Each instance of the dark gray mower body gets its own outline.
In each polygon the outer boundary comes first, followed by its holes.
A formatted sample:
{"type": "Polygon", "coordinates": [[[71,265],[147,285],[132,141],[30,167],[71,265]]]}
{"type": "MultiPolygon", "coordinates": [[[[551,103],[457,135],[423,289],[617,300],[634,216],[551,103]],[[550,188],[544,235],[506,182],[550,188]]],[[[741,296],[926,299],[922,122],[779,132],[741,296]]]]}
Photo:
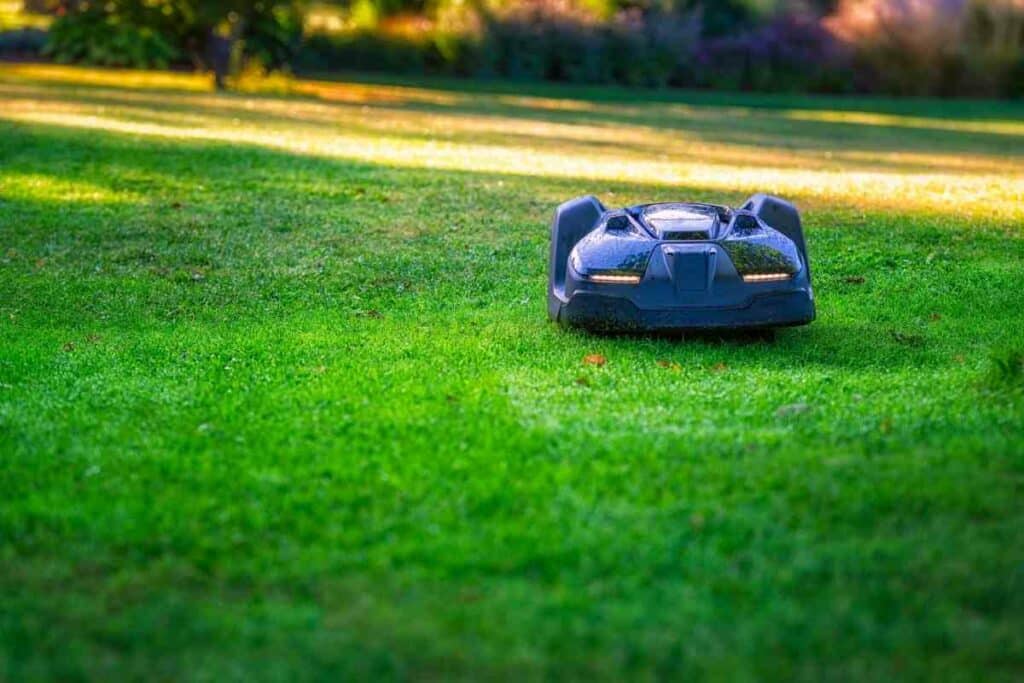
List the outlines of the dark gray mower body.
{"type": "Polygon", "coordinates": [[[772,195],[755,194],[738,209],[701,203],[660,203],[608,211],[594,196],[580,197],[558,206],[552,223],[548,299],[548,317],[561,323],[599,330],[643,331],[794,326],[809,323],[816,317],[809,264],[799,213],[793,205],[772,195]]]}

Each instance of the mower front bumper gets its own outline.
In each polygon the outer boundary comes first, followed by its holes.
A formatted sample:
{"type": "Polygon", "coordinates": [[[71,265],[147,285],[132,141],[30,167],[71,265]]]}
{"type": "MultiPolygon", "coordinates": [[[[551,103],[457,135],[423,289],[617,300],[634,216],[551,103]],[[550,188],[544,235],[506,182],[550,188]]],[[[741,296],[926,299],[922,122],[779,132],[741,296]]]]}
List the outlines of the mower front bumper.
{"type": "Polygon", "coordinates": [[[793,326],[807,324],[814,320],[815,314],[813,296],[809,288],[754,294],[744,306],[706,307],[640,308],[630,298],[590,291],[578,291],[558,307],[557,320],[561,323],[596,330],[619,331],[661,331],[710,328],[748,328],[793,326]]]}

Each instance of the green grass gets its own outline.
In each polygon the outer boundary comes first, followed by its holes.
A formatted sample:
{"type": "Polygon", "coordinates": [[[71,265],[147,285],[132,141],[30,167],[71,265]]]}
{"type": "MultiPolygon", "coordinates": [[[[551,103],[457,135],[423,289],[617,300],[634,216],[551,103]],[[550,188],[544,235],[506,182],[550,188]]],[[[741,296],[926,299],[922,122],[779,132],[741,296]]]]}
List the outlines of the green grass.
{"type": "Polygon", "coordinates": [[[1024,675],[1024,124],[1020,104],[680,95],[631,102],[618,90],[476,88],[467,95],[446,82],[393,85],[298,84],[292,97],[208,95],[194,79],[25,66],[0,69],[0,397],[0,680],[326,680],[360,678],[1017,679],[1024,675]],[[604,338],[560,329],[545,321],[547,220],[558,201],[592,191],[612,205],[679,197],[736,203],[759,188],[785,194],[804,209],[820,316],[813,325],[766,337],[604,338]],[[589,353],[607,357],[602,367],[583,363],[589,353]]]}

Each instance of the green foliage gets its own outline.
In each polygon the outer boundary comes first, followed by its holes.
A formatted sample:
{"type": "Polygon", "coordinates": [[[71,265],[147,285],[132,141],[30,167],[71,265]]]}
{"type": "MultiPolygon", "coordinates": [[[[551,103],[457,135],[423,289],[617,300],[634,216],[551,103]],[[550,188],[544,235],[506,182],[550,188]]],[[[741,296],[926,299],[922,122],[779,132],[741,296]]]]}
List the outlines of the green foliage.
{"type": "Polygon", "coordinates": [[[75,3],[53,23],[47,52],[59,60],[145,68],[162,67],[187,57],[189,62],[219,71],[226,67],[236,46],[242,49],[242,59],[255,59],[265,66],[273,68],[288,63],[298,43],[302,27],[302,3],[297,0],[265,0],[255,3],[238,0],[119,0],[106,3],[75,3]]]}
{"type": "Polygon", "coordinates": [[[262,65],[269,68],[279,68],[289,64],[299,44],[302,31],[302,18],[301,5],[293,1],[257,3],[253,11],[244,17],[245,25],[239,33],[243,41],[246,56],[254,59],[262,65]]]}
{"type": "Polygon", "coordinates": [[[1018,89],[1017,66],[1024,58],[1024,7],[1018,3],[969,0],[958,2],[901,2],[897,0],[872,0],[866,3],[850,0],[841,4],[838,12],[827,20],[847,42],[853,56],[860,88],[901,95],[984,96],[1014,96],[1018,89]]]}
{"type": "Polygon", "coordinates": [[[656,2],[561,2],[557,0],[519,0],[515,2],[443,2],[426,9],[438,20],[419,35],[389,34],[379,17],[398,11],[424,11],[401,3],[365,3],[374,18],[356,36],[318,37],[307,44],[301,62],[319,64],[323,69],[351,67],[394,71],[394,64],[409,65],[411,69],[520,79],[765,91],[878,92],[907,95],[976,96],[1018,96],[1024,89],[1024,14],[1012,4],[973,0],[969,2],[907,3],[896,0],[798,2],[734,0],[710,3],[688,0],[656,2]],[[460,16],[461,30],[451,31],[444,18],[460,16]]]}
{"type": "Polygon", "coordinates": [[[454,32],[436,29],[412,37],[376,31],[314,36],[307,40],[296,62],[299,69],[328,70],[333,67],[391,71],[426,71],[488,77],[498,76],[518,81],[547,80],[586,83],[615,83],[631,86],[656,86],[708,87],[721,89],[846,92],[853,89],[848,65],[832,53],[829,38],[815,22],[775,21],[734,37],[705,37],[700,13],[630,13],[608,22],[595,22],[579,13],[547,8],[484,14],[479,32],[454,32]]]}
{"type": "MultiPolygon", "coordinates": [[[[1017,5],[974,0],[967,2],[909,3],[892,0],[849,1],[727,0],[712,3],[696,0],[522,0],[499,2],[491,0],[360,0],[319,4],[308,18],[306,0],[117,0],[103,3],[67,0],[46,52],[59,60],[137,66],[191,65],[214,71],[219,85],[252,60],[256,68],[317,71],[364,70],[594,83],[788,92],[882,92],[904,95],[1020,97],[1024,91],[1024,14],[1017,5]],[[317,12],[327,5],[326,21],[317,12]]],[[[10,44],[37,55],[26,35],[0,38],[0,50],[13,54],[10,44]]]]}
{"type": "MultiPolygon", "coordinates": [[[[314,35],[306,40],[295,61],[297,69],[308,71],[328,71],[342,65],[346,68],[367,71],[386,71],[404,73],[423,73],[433,51],[428,43],[414,42],[404,38],[390,37],[370,32],[355,32],[338,36],[314,35]]],[[[432,62],[440,66],[448,62],[437,53],[439,58],[432,62]]],[[[464,42],[456,39],[455,43],[460,45],[464,42]]]]}
{"type": "Polygon", "coordinates": [[[724,36],[736,33],[750,27],[760,15],[756,3],[744,0],[718,0],[711,2],[704,0],[678,0],[674,5],[675,11],[684,10],[690,12],[699,12],[702,20],[702,33],[707,36],[724,36]]]}
{"type": "Polygon", "coordinates": [[[165,68],[180,55],[172,36],[160,32],[159,28],[136,24],[114,14],[95,9],[60,17],[51,25],[44,53],[61,62],[81,62],[110,66],[129,66],[139,68],[165,68]]]}
{"type": "Polygon", "coordinates": [[[43,30],[32,28],[22,28],[13,30],[0,31],[0,57],[31,58],[42,55],[47,43],[47,33],[43,30]]]}
{"type": "Polygon", "coordinates": [[[1001,90],[1004,95],[1014,98],[1024,98],[1024,53],[1014,61],[1010,63],[1009,67],[1004,75],[1001,90]]]}

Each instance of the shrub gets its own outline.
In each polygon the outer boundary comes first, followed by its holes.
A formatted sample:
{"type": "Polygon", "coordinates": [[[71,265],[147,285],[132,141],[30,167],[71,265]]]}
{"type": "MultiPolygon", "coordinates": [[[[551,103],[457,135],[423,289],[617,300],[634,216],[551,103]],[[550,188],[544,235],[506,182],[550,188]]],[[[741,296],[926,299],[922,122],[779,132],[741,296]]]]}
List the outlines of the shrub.
{"type": "Polygon", "coordinates": [[[0,57],[18,59],[35,58],[43,55],[47,39],[47,33],[41,29],[29,28],[18,29],[0,32],[0,57]]]}
{"type": "Polygon", "coordinates": [[[849,54],[814,17],[795,15],[778,15],[769,22],[737,35],[704,41],[697,56],[696,85],[704,87],[750,90],[833,92],[845,92],[852,89],[853,83],[849,54]]]}
{"type": "Polygon", "coordinates": [[[498,76],[516,80],[542,80],[660,86],[685,80],[699,36],[699,24],[692,15],[667,14],[646,16],[639,12],[620,13],[605,23],[595,14],[559,2],[537,1],[490,12],[477,12],[463,4],[419,36],[395,35],[379,30],[331,36],[318,35],[308,38],[298,62],[299,68],[323,70],[339,66],[358,69],[419,70],[474,76],[498,76]]]}
{"type": "Polygon", "coordinates": [[[837,11],[823,22],[827,29],[850,46],[858,75],[860,89],[906,95],[1011,95],[1019,90],[1018,64],[1024,56],[1024,6],[1012,0],[844,0],[837,11]]]}
{"type": "Polygon", "coordinates": [[[179,54],[172,37],[146,26],[139,26],[121,19],[100,9],[89,9],[84,11],[67,14],[56,19],[50,28],[45,54],[52,55],[58,62],[82,62],[110,66],[127,66],[141,68],[166,68],[179,54]]]}
{"type": "Polygon", "coordinates": [[[58,19],[52,24],[47,52],[60,61],[78,61],[97,64],[146,68],[167,66],[170,62],[180,60],[211,69],[215,72],[218,85],[222,85],[230,67],[238,69],[251,59],[268,68],[277,68],[289,62],[301,36],[302,17],[296,0],[264,0],[255,3],[238,0],[121,0],[117,2],[97,3],[65,0],[58,19]]]}
{"type": "Polygon", "coordinates": [[[245,24],[240,32],[240,39],[244,41],[244,50],[246,61],[256,61],[256,68],[267,70],[279,70],[289,65],[301,43],[303,24],[303,18],[298,6],[290,2],[261,2],[253,4],[253,9],[245,16],[245,24]]]}
{"type": "Polygon", "coordinates": [[[392,38],[368,30],[339,36],[315,35],[307,39],[295,59],[296,68],[305,71],[327,71],[340,68],[369,71],[379,71],[405,73],[419,73],[424,71],[429,45],[424,42],[414,42],[406,39],[392,38]]]}
{"type": "Polygon", "coordinates": [[[595,53],[601,40],[598,17],[593,13],[556,0],[534,0],[509,4],[501,10],[484,12],[482,18],[482,37],[479,47],[480,68],[485,72],[492,72],[516,80],[533,80],[540,79],[565,80],[571,77],[581,80],[600,80],[601,65],[588,61],[587,56],[595,53]]]}
{"type": "Polygon", "coordinates": [[[837,92],[859,91],[917,95],[1024,95],[1024,6],[1017,0],[778,0],[774,2],[683,0],[646,1],[634,0],[415,0],[359,0],[337,15],[344,33],[315,33],[302,39],[301,0],[120,0],[99,4],[77,0],[59,0],[69,11],[55,21],[46,50],[58,60],[154,68],[178,61],[212,69],[222,85],[227,75],[255,63],[257,71],[293,68],[305,72],[346,69],[651,86],[679,86],[751,90],[837,92]],[[777,7],[776,14],[765,14],[756,7],[777,7]],[[821,12],[834,5],[837,9],[823,20],[821,12]]]}
{"type": "Polygon", "coordinates": [[[1006,72],[1003,77],[1000,89],[1002,94],[1008,97],[1016,98],[1020,98],[1024,97],[1024,54],[1009,65],[1006,72]]]}
{"type": "Polygon", "coordinates": [[[699,15],[682,13],[654,13],[645,15],[636,11],[619,13],[612,29],[613,39],[609,47],[614,78],[618,82],[634,85],[666,86],[671,84],[684,86],[691,79],[701,35],[701,21],[699,15]]]}

